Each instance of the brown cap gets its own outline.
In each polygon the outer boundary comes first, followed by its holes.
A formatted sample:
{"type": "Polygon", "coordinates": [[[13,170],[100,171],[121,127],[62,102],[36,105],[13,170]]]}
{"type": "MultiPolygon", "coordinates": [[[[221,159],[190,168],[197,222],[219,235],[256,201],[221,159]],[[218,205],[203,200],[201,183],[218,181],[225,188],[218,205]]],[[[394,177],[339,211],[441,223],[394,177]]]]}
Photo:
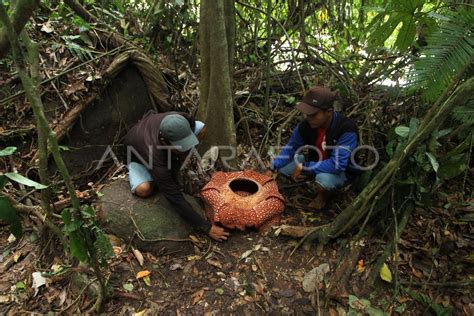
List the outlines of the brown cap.
{"type": "Polygon", "coordinates": [[[296,108],[304,114],[311,115],[315,113],[319,110],[326,110],[332,108],[336,97],[335,93],[328,88],[319,86],[311,89],[306,93],[301,102],[296,105],[296,108]]]}

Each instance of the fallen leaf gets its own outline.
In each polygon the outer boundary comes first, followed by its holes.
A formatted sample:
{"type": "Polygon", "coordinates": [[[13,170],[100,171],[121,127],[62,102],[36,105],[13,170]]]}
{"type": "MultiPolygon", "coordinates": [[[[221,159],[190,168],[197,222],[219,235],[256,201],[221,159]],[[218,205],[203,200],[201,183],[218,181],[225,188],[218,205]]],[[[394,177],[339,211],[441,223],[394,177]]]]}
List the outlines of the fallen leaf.
{"type": "Polygon", "coordinates": [[[245,259],[246,258],[252,254],[253,250],[248,250],[244,252],[241,256],[241,260],[245,259]]]}
{"type": "Polygon", "coordinates": [[[148,275],[144,277],[143,278],[144,283],[148,286],[151,286],[151,280],[149,275],[148,275]]]}
{"type": "Polygon", "coordinates": [[[192,256],[188,256],[187,259],[188,261],[197,260],[198,260],[202,257],[198,255],[190,255],[192,256]]]}
{"type": "Polygon", "coordinates": [[[402,296],[398,298],[397,301],[401,304],[405,303],[406,302],[411,300],[412,299],[408,296],[402,296]]]}
{"type": "Polygon", "coordinates": [[[39,291],[39,288],[44,285],[46,284],[46,278],[43,277],[41,273],[42,272],[35,271],[37,272],[32,273],[33,280],[32,284],[32,288],[35,289],[35,295],[34,293],[35,297],[39,291]]]}
{"type": "Polygon", "coordinates": [[[137,249],[132,249],[133,253],[140,265],[141,266],[143,266],[144,262],[144,258],[141,252],[137,249]]]}
{"type": "Polygon", "coordinates": [[[125,291],[130,292],[132,292],[134,287],[132,283],[125,283],[124,282],[123,287],[125,290],[125,291]]]}
{"type": "Polygon", "coordinates": [[[365,269],[365,267],[363,259],[361,259],[358,261],[357,268],[357,273],[360,273],[364,271],[365,269]]]}
{"type": "Polygon", "coordinates": [[[283,227],[279,226],[274,233],[274,236],[277,237],[278,237],[282,230],[282,228],[283,227]]]}
{"type": "Polygon", "coordinates": [[[304,278],[302,283],[304,291],[309,293],[314,291],[318,288],[320,283],[323,281],[325,274],[327,274],[330,270],[329,264],[325,263],[323,263],[309,272],[305,274],[304,278]]]}
{"type": "Polygon", "coordinates": [[[261,295],[264,295],[265,291],[265,289],[264,285],[263,285],[261,280],[258,280],[257,283],[252,283],[252,284],[254,287],[256,292],[261,295]]]}
{"type": "Polygon", "coordinates": [[[58,274],[58,273],[63,271],[64,269],[64,267],[62,265],[58,264],[53,264],[51,267],[52,273],[54,274],[58,274]]]}
{"type": "Polygon", "coordinates": [[[135,313],[134,312],[134,316],[141,316],[145,315],[145,314],[147,310],[148,309],[145,309],[139,312],[135,313]]]}
{"type": "Polygon", "coordinates": [[[20,282],[17,282],[15,286],[17,290],[18,289],[25,289],[26,287],[23,281],[18,281],[20,282]]]}
{"type": "Polygon", "coordinates": [[[9,243],[12,243],[16,241],[16,237],[12,234],[10,234],[7,240],[9,243]]]}
{"type": "Polygon", "coordinates": [[[59,306],[62,306],[64,303],[67,297],[67,293],[66,289],[63,289],[60,294],[59,297],[59,306]]]}
{"type": "Polygon", "coordinates": [[[2,304],[9,303],[11,299],[11,296],[9,295],[0,295],[0,304],[2,304]]]}
{"type": "Polygon", "coordinates": [[[199,301],[201,300],[204,294],[204,289],[201,289],[192,294],[192,305],[194,305],[199,301]]]}
{"type": "Polygon", "coordinates": [[[122,248],[118,246],[114,246],[112,247],[114,252],[117,256],[121,254],[123,250],[122,249],[122,248]]]}
{"type": "Polygon", "coordinates": [[[189,237],[192,241],[193,242],[197,244],[201,244],[202,243],[201,240],[200,240],[195,236],[193,235],[189,235],[189,237]]]}
{"type": "Polygon", "coordinates": [[[79,91],[86,90],[87,92],[87,89],[84,84],[84,82],[80,81],[82,82],[77,82],[73,84],[68,85],[68,86],[64,91],[67,96],[68,96],[74,93],[79,91]]]}
{"type": "Polygon", "coordinates": [[[16,264],[18,262],[22,254],[19,250],[17,253],[16,251],[13,255],[13,260],[16,264]]]}
{"type": "Polygon", "coordinates": [[[211,265],[216,267],[220,269],[222,269],[222,264],[218,261],[220,260],[210,258],[210,259],[207,260],[207,262],[211,265]]]}
{"type": "Polygon", "coordinates": [[[137,279],[143,278],[150,275],[151,273],[151,272],[147,270],[143,270],[143,271],[138,272],[136,276],[137,279]]]}
{"type": "Polygon", "coordinates": [[[329,316],[337,316],[339,315],[337,311],[335,309],[331,308],[329,308],[329,316]]]}
{"type": "Polygon", "coordinates": [[[423,277],[423,273],[415,269],[412,269],[412,272],[414,276],[420,279],[423,277]]]}
{"type": "Polygon", "coordinates": [[[51,26],[49,21],[48,21],[42,25],[41,30],[42,31],[49,34],[50,32],[51,34],[54,30],[51,26]]]}
{"type": "Polygon", "coordinates": [[[392,281],[392,275],[390,270],[387,264],[385,263],[384,263],[380,270],[380,276],[382,279],[383,280],[391,283],[392,281]]]}
{"type": "Polygon", "coordinates": [[[170,267],[170,270],[173,271],[180,269],[183,269],[183,267],[181,263],[174,263],[176,264],[172,264],[170,267]]]}

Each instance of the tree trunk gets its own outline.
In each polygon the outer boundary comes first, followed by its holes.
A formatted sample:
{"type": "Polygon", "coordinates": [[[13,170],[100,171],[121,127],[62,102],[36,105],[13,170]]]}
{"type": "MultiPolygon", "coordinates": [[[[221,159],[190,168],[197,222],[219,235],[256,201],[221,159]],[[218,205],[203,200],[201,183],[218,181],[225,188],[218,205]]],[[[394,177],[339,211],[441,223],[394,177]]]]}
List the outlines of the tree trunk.
{"type": "Polygon", "coordinates": [[[221,145],[235,146],[236,140],[233,111],[233,97],[232,86],[235,24],[234,3],[230,0],[218,1],[202,0],[200,10],[200,39],[201,61],[200,104],[198,117],[206,123],[207,127],[206,137],[201,146],[202,151],[207,150],[210,146],[221,145]]]}

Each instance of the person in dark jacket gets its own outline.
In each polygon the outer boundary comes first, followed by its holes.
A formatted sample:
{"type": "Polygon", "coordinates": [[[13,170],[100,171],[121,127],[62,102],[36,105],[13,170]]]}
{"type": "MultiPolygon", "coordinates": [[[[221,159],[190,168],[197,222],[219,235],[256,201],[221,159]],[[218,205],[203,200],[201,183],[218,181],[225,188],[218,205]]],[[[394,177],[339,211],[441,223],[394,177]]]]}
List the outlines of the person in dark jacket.
{"type": "Polygon", "coordinates": [[[211,223],[205,218],[199,215],[185,199],[173,173],[173,165],[178,164],[184,160],[191,149],[197,145],[205,130],[204,124],[185,114],[176,112],[158,113],[150,111],[137,123],[132,127],[125,137],[123,142],[127,150],[127,157],[131,192],[141,197],[150,196],[153,192],[153,187],[157,186],[176,211],[194,226],[208,234],[212,238],[218,241],[226,240],[230,234],[222,228],[211,223]]]}
{"type": "Polygon", "coordinates": [[[267,174],[277,171],[282,174],[292,177],[297,182],[305,176],[314,177],[317,184],[317,195],[310,205],[316,209],[321,209],[326,205],[327,193],[343,186],[347,180],[346,172],[350,169],[355,169],[352,162],[351,154],[358,145],[358,133],[357,128],[353,121],[346,117],[341,113],[334,111],[333,106],[335,99],[335,93],[326,87],[314,87],[307,92],[302,101],[296,105],[297,109],[304,114],[305,120],[296,126],[288,143],[273,161],[267,174]]]}

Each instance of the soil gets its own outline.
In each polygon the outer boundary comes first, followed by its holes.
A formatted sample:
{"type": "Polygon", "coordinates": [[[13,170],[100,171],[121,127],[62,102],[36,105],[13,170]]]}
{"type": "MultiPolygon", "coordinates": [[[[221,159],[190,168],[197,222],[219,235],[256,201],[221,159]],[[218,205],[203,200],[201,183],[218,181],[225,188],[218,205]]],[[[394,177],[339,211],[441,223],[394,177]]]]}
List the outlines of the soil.
{"type": "MultiPolygon", "coordinates": [[[[122,315],[139,312],[149,315],[161,314],[170,315],[197,314],[216,315],[225,314],[248,315],[263,314],[328,315],[343,315],[347,312],[355,312],[353,298],[366,298],[373,307],[388,312],[397,310],[409,315],[433,313],[428,304],[421,303],[405,293],[393,298],[393,283],[378,281],[375,288],[370,288],[364,283],[373,262],[365,262],[361,273],[356,266],[349,268],[349,281],[338,285],[339,291],[327,296],[325,289],[329,281],[347,254],[345,238],[329,244],[319,254],[314,245],[310,247],[303,246],[294,251],[298,241],[294,239],[275,235],[277,231],[273,230],[263,235],[255,231],[233,231],[227,242],[217,243],[202,235],[194,234],[192,238],[194,251],[182,251],[190,247],[180,247],[153,252],[143,252],[144,264],[140,266],[131,246],[115,238],[111,239],[118,254],[108,262],[108,267],[103,270],[109,280],[109,286],[113,291],[104,308],[105,313],[122,315]],[[305,293],[302,283],[309,271],[325,263],[329,264],[330,270],[325,276],[318,292],[305,293]],[[146,270],[150,272],[149,279],[137,278],[137,273],[146,270]]],[[[35,297],[30,275],[35,271],[49,271],[54,263],[64,265],[68,262],[61,253],[45,253],[39,240],[31,241],[32,232],[27,226],[27,233],[20,241],[9,245],[7,227],[1,228],[2,265],[19,250],[23,254],[1,277],[0,311],[10,315],[28,311],[37,313],[58,312],[75,303],[67,312],[81,313],[87,311],[93,304],[95,297],[89,290],[78,296],[79,290],[71,285],[71,278],[76,272],[91,273],[86,267],[81,266],[70,273],[49,278],[47,284],[39,289],[39,293],[35,297]],[[18,288],[19,282],[23,282],[24,288],[18,288]]],[[[297,187],[284,192],[288,199],[288,208],[282,221],[287,224],[314,225],[326,222],[337,214],[340,199],[335,198],[325,211],[316,213],[302,210],[311,194],[307,188],[297,187]]],[[[408,228],[402,239],[400,251],[403,255],[399,268],[399,279],[411,279],[418,274],[420,281],[427,281],[422,263],[429,264],[430,260],[419,261],[417,251],[407,252],[418,243],[423,243],[424,230],[408,228]],[[409,255],[412,261],[405,260],[409,255]]],[[[467,287],[450,289],[441,288],[424,290],[428,295],[436,297],[438,305],[456,306],[457,314],[469,315],[472,307],[472,295],[467,287]]],[[[358,259],[372,258],[380,245],[374,240],[370,240],[358,255],[358,259]]],[[[467,245],[452,245],[454,250],[450,258],[465,255],[471,247],[467,245]]],[[[438,257],[439,271],[434,270],[434,280],[449,267],[443,265],[449,262],[446,257],[438,257]]],[[[429,214],[419,213],[414,215],[416,221],[430,222],[429,214]]],[[[430,230],[437,232],[439,227],[435,225],[430,230]]],[[[472,274],[472,268],[465,271],[472,274]]]]}

